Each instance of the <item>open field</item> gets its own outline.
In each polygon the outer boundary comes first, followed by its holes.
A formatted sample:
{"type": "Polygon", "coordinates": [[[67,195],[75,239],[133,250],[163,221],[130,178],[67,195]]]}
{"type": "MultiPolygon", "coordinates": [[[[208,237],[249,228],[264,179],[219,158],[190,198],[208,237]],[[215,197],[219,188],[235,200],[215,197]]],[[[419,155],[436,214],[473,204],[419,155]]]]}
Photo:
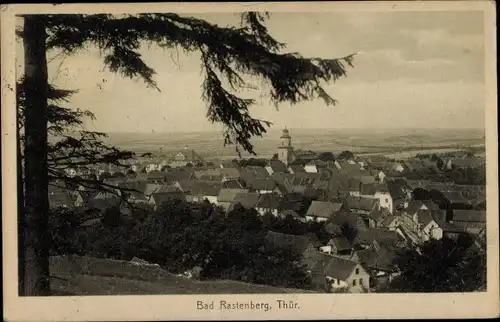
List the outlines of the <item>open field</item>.
{"type": "Polygon", "coordinates": [[[51,287],[54,293],[58,295],[139,295],[154,294],[158,295],[165,294],[209,294],[282,293],[309,293],[312,291],[299,290],[252,284],[235,281],[201,281],[191,280],[175,275],[156,267],[140,266],[124,261],[75,256],[69,257],[55,256],[50,258],[51,280],[51,287]]]}
{"type": "MultiPolygon", "coordinates": [[[[293,146],[297,149],[337,152],[347,150],[362,154],[395,154],[412,155],[418,153],[427,153],[455,151],[467,147],[484,145],[484,131],[471,129],[459,130],[430,129],[422,130],[322,130],[290,129],[293,146]]],[[[196,150],[202,157],[208,158],[212,157],[224,159],[238,157],[233,146],[224,147],[221,134],[214,132],[199,132],[197,133],[110,133],[108,142],[118,147],[140,153],[148,152],[164,154],[172,154],[185,147],[196,150]]],[[[258,137],[252,140],[258,157],[268,158],[274,154],[282,131],[273,129],[262,138],[258,137]]],[[[247,153],[242,157],[250,157],[247,153]]]]}

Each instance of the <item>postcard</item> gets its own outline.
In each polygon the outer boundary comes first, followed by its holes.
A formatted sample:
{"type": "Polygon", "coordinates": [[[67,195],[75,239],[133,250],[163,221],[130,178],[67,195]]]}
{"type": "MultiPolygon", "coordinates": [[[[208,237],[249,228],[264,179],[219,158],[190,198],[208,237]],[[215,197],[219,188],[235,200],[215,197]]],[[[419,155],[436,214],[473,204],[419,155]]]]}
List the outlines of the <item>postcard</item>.
{"type": "Polygon", "coordinates": [[[21,4],[1,6],[2,100],[2,208],[4,311],[6,321],[272,320],[416,318],[475,318],[499,316],[498,235],[498,156],[495,9],[493,1],[396,1],[356,2],[220,3],[21,4]]]}

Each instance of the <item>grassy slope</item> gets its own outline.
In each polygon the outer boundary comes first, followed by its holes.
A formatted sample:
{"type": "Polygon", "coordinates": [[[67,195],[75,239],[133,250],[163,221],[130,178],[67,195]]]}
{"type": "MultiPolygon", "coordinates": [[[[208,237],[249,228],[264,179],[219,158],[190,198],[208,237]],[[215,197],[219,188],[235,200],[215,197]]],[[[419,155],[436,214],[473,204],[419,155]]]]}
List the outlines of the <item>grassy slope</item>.
{"type": "Polygon", "coordinates": [[[173,294],[233,294],[256,293],[304,293],[308,291],[251,284],[234,281],[201,281],[189,280],[183,277],[176,276],[158,268],[139,266],[123,261],[74,256],[71,260],[67,257],[52,257],[50,261],[52,278],[51,285],[55,295],[118,295],[173,294]]]}

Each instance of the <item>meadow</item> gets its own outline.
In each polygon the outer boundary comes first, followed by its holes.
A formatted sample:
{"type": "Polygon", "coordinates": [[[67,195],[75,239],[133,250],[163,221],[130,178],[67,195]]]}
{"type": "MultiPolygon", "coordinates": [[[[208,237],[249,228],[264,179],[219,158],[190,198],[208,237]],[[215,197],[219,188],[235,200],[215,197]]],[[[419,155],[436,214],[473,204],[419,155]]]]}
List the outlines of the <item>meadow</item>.
{"type": "Polygon", "coordinates": [[[138,266],[126,261],[77,256],[54,256],[50,258],[51,280],[51,288],[56,295],[75,295],[79,296],[98,295],[134,295],[189,294],[254,294],[258,293],[267,294],[300,293],[316,293],[311,291],[276,287],[225,280],[207,281],[190,280],[184,277],[175,275],[156,267],[138,266]]]}

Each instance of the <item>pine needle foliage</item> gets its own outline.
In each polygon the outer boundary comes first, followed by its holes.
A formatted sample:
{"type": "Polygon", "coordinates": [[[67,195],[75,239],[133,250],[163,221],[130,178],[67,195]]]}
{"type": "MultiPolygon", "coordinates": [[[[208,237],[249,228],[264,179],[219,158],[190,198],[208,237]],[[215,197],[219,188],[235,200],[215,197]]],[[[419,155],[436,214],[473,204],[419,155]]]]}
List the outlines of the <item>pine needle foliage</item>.
{"type": "Polygon", "coordinates": [[[140,53],[141,48],[147,45],[155,44],[166,50],[181,49],[188,53],[195,52],[201,54],[201,64],[204,75],[203,90],[203,98],[207,104],[207,117],[211,122],[223,124],[225,144],[234,144],[250,153],[255,154],[251,140],[252,136],[262,136],[271,123],[264,120],[253,118],[250,113],[251,107],[256,104],[255,100],[237,96],[237,91],[250,87],[243,80],[248,77],[255,77],[261,80],[264,86],[261,90],[269,96],[272,103],[277,104],[288,102],[292,105],[301,102],[320,98],[328,105],[333,105],[337,102],[323,88],[324,84],[332,82],[346,75],[346,66],[353,66],[353,55],[336,59],[306,58],[297,53],[284,52],[286,45],[273,38],[264,23],[270,14],[254,12],[246,12],[241,15],[241,25],[236,27],[222,27],[194,17],[186,17],[173,13],[158,13],[114,16],[106,14],[86,15],[44,15],[44,22],[47,28],[47,50],[57,49],[68,55],[92,45],[97,46],[103,56],[103,62],[110,71],[118,73],[128,78],[138,78],[143,80],[147,86],[160,90],[155,79],[157,72],[146,63],[140,53]],[[225,83],[229,84],[229,88],[223,88],[225,83]]]}

